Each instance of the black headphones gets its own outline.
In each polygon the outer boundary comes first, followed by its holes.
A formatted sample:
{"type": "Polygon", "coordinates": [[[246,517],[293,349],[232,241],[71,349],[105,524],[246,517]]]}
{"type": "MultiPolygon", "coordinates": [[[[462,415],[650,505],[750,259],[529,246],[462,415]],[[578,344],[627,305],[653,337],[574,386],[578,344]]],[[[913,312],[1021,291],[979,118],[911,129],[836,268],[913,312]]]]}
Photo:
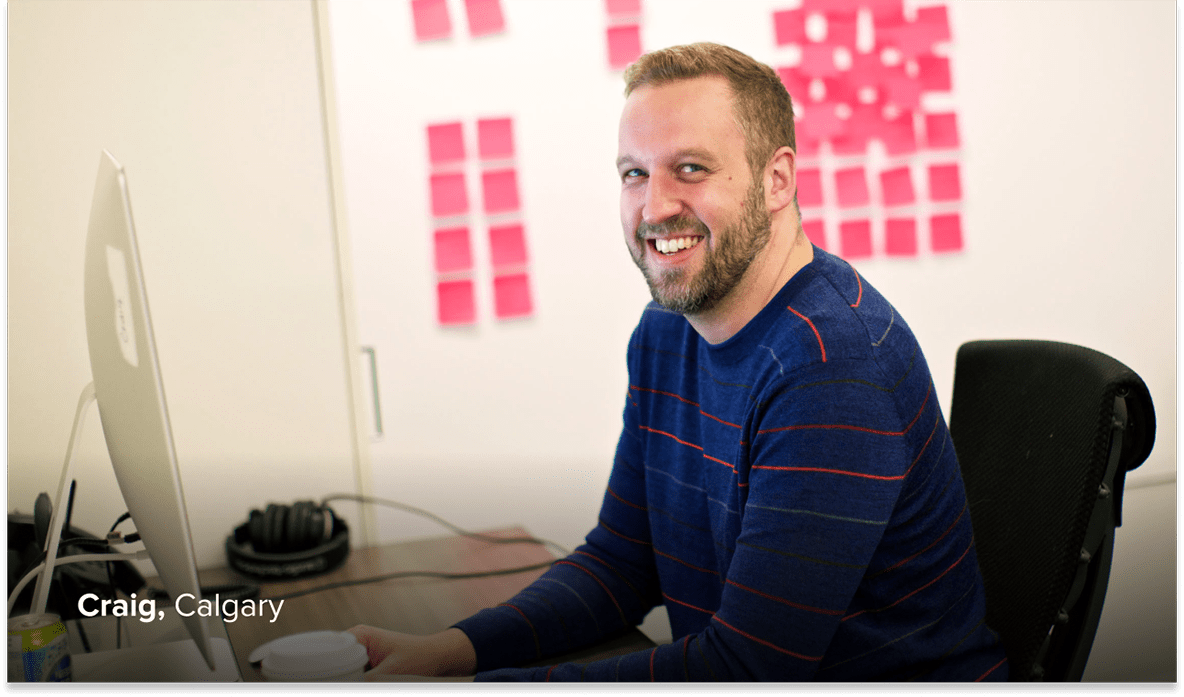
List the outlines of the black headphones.
{"type": "Polygon", "coordinates": [[[292,505],[267,504],[265,511],[251,510],[247,521],[235,528],[233,534],[227,537],[225,547],[230,567],[253,577],[292,579],[326,572],[343,563],[349,552],[349,536],[347,524],[335,515],[331,508],[318,506],[313,501],[299,501],[292,505]]]}

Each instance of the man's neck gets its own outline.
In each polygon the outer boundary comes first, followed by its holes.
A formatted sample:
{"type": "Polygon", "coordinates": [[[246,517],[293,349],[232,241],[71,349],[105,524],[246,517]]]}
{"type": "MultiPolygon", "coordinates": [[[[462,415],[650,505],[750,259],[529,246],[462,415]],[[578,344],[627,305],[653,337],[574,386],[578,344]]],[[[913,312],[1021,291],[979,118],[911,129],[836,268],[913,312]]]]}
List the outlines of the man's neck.
{"type": "Polygon", "coordinates": [[[736,334],[763,309],[795,274],[813,260],[813,247],[801,230],[795,214],[786,229],[774,231],[766,247],[758,254],[737,286],[708,312],[685,316],[693,328],[710,344],[722,343],[736,334]]]}

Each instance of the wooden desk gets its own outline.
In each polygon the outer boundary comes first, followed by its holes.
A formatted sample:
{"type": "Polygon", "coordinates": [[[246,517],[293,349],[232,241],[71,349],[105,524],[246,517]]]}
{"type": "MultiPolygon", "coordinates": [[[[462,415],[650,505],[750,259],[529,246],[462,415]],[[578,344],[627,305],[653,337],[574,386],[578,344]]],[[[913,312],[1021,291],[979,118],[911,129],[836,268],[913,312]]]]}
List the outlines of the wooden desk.
{"type": "MultiPolygon", "coordinates": [[[[259,668],[248,663],[248,654],[263,643],[289,634],[315,630],[344,630],[361,623],[422,636],[440,631],[482,609],[506,601],[544,572],[546,568],[509,575],[457,580],[416,577],[329,589],[285,601],[275,623],[253,616],[224,624],[245,681],[263,679],[259,668]]],[[[555,559],[544,547],[532,544],[499,544],[457,536],[448,536],[352,550],[342,567],[321,576],[298,580],[261,583],[261,598],[271,598],[343,581],[366,579],[395,572],[418,571],[467,572],[513,568],[555,559]]],[[[653,646],[649,639],[635,629],[596,647],[549,661],[591,661],[653,646]]],[[[251,581],[225,568],[200,572],[201,582],[206,585],[251,581]]],[[[517,537],[529,534],[516,528],[487,533],[503,537],[517,537]]]]}

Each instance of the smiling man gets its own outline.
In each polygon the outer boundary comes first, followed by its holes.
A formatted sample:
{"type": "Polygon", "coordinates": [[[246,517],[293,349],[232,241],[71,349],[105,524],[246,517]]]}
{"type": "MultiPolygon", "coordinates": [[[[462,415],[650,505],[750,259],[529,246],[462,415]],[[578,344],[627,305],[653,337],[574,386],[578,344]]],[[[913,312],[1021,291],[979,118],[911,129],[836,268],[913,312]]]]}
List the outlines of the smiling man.
{"type": "Polygon", "coordinates": [[[653,295],[628,346],[629,385],[622,432],[598,523],[582,546],[513,599],[430,637],[409,637],[361,626],[354,631],[368,647],[376,672],[428,675],[471,675],[478,679],[631,681],[792,680],[1003,680],[1007,663],[996,635],[984,624],[984,600],[962,480],[924,358],[904,320],[849,264],[811,245],[802,231],[796,203],[796,159],[791,101],[775,72],[734,49],[697,43],[649,53],[629,68],[617,159],[625,240],[653,295]],[[636,624],[659,602],[669,610],[673,643],[588,665],[564,664],[532,669],[511,668],[592,644],[636,624]]]}

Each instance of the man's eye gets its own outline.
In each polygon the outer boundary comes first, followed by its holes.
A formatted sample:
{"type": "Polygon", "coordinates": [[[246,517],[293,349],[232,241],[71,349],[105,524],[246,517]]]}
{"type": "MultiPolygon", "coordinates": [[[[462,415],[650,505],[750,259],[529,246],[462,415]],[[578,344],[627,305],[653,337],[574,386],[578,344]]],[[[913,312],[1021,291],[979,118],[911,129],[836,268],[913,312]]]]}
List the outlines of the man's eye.
{"type": "Polygon", "coordinates": [[[636,178],[644,176],[644,171],[638,168],[633,168],[623,172],[621,176],[625,180],[636,178]]]}
{"type": "Polygon", "coordinates": [[[699,165],[691,163],[687,163],[679,166],[679,172],[685,174],[690,174],[705,171],[705,168],[699,165]]]}

